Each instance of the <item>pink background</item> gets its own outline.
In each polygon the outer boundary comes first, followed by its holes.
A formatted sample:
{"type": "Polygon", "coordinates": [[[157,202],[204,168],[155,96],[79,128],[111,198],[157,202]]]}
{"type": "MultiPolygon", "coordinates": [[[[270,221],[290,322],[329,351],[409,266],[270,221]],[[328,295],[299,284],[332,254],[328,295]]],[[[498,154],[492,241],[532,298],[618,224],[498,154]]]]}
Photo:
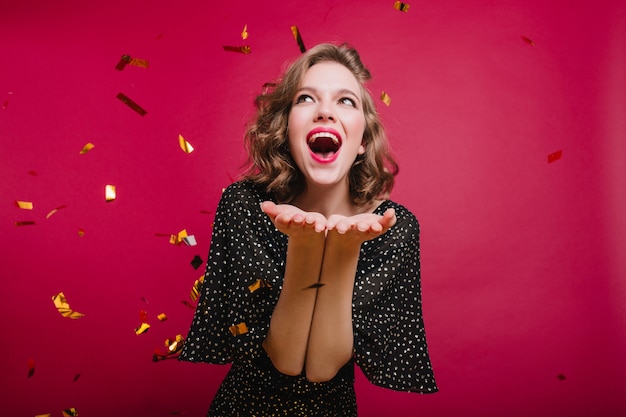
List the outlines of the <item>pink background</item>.
{"type": "Polygon", "coordinates": [[[241,137],[255,94],[300,52],[289,27],[297,24],[307,47],[323,41],[348,41],[356,46],[375,76],[370,89],[377,98],[384,90],[393,99],[390,106],[377,102],[402,168],[392,197],[415,212],[422,226],[423,301],[429,346],[441,393],[428,396],[393,392],[371,385],[358,373],[357,388],[361,416],[622,416],[626,414],[626,219],[626,32],[626,2],[597,0],[569,1],[544,0],[411,2],[407,14],[393,9],[393,0],[252,1],[103,1],[3,1],[0,7],[0,211],[2,301],[0,305],[2,416],[33,416],[75,407],[81,417],[204,415],[226,367],[151,360],[155,349],[164,350],[165,339],[186,333],[193,311],[182,304],[205,265],[196,270],[189,264],[196,254],[206,259],[213,213],[221,192],[239,172],[244,155],[241,137]],[[72,309],[86,315],[77,321],[60,316],[50,298],[63,290],[72,309]],[[185,229],[198,240],[196,247],[170,245],[166,236],[185,229]],[[149,68],[127,66],[122,72],[114,69],[122,54],[149,61],[149,68]],[[143,118],[115,97],[121,91],[148,111],[143,118]],[[146,334],[134,334],[144,309],[152,327],[146,334]],[[104,198],[105,184],[117,185],[117,200],[107,203],[104,198]],[[179,133],[196,148],[190,155],[178,148],[179,133]],[[252,47],[249,55],[224,51],[223,45],[252,47]],[[15,200],[33,201],[33,211],[16,208],[15,200]],[[78,154],[89,141],[96,146],[88,154],[78,154]],[[547,156],[559,150],[563,157],[550,163],[547,156]],[[36,373],[28,378],[28,360],[33,359],[36,373]],[[249,39],[241,40],[243,25],[248,25],[249,39]],[[34,225],[17,227],[19,221],[35,221],[34,225]],[[157,321],[158,313],[167,313],[168,321],[157,321]],[[66,205],[47,219],[48,212],[66,205]]]}

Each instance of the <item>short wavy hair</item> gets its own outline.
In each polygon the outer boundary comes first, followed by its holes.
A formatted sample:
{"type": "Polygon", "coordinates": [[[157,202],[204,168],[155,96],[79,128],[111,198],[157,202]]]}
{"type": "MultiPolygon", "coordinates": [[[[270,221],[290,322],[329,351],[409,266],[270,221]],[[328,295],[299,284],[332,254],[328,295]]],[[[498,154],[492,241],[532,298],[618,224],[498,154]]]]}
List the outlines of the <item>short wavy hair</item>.
{"type": "Polygon", "coordinates": [[[244,137],[248,158],[243,177],[263,187],[267,192],[271,193],[281,202],[289,202],[303,191],[305,186],[305,179],[292,157],[289,149],[287,128],[289,115],[295,95],[307,70],[314,65],[323,62],[336,62],[346,67],[355,77],[361,88],[365,125],[363,140],[365,153],[357,157],[348,174],[349,190],[353,204],[362,205],[377,199],[388,197],[394,185],[394,178],[398,171],[398,165],[391,154],[386,135],[375,106],[372,96],[366,86],[372,76],[361,60],[357,50],[347,44],[337,45],[326,43],[311,48],[290,65],[276,83],[266,84],[264,92],[255,98],[256,116],[249,122],[244,137]]]}

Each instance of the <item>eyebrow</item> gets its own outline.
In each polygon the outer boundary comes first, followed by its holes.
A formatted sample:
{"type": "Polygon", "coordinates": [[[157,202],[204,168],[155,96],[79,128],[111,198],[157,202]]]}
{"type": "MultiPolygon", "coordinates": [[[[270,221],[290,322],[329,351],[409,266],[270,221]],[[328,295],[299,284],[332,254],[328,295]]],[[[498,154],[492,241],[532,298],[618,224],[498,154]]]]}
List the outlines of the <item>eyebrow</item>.
{"type": "MultiPolygon", "coordinates": [[[[348,95],[352,96],[358,100],[358,101],[362,101],[361,100],[360,96],[356,94],[356,93],[349,89],[342,88],[333,92],[334,93],[338,95],[348,95]]],[[[317,89],[313,87],[304,86],[297,90],[297,93],[304,92],[302,91],[307,91],[319,94],[317,89]]]]}

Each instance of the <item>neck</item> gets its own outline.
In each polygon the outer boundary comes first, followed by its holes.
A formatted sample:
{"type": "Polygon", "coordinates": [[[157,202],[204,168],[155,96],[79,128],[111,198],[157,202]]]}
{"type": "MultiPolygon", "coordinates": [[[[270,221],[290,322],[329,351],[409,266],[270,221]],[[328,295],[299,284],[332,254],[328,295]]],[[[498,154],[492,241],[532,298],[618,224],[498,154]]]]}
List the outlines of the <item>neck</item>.
{"type": "Polygon", "coordinates": [[[352,202],[348,188],[347,182],[330,186],[311,187],[309,184],[302,193],[295,197],[291,203],[304,211],[320,213],[326,217],[334,214],[338,214],[346,216],[351,216],[359,212],[359,207],[352,202]]]}

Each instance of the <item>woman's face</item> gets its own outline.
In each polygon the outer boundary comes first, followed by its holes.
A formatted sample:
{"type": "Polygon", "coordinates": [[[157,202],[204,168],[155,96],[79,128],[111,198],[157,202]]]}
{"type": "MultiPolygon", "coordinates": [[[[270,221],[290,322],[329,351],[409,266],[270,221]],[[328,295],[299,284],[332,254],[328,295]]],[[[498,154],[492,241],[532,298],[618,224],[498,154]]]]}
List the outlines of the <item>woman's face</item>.
{"type": "Polygon", "coordinates": [[[348,173],[358,154],[364,154],[363,137],[365,126],[365,119],[362,103],[361,88],[357,80],[347,68],[337,62],[323,62],[314,65],[306,71],[294,98],[288,120],[288,135],[290,151],[295,162],[305,177],[308,186],[318,186],[333,185],[346,181],[348,173]]]}

